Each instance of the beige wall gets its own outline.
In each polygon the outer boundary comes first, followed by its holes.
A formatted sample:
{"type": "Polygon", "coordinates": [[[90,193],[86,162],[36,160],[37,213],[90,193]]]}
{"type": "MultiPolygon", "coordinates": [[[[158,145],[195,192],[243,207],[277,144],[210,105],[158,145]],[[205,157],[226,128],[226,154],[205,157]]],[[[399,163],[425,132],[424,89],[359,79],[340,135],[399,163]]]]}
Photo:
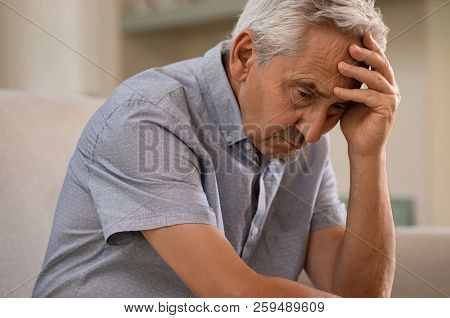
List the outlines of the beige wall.
{"type": "MultiPolygon", "coordinates": [[[[444,8],[432,16],[434,17],[427,20],[427,35],[428,63],[430,78],[428,85],[429,99],[428,105],[429,121],[429,137],[427,151],[430,155],[430,173],[428,176],[428,180],[430,188],[431,213],[431,224],[450,224],[450,59],[450,43],[449,39],[450,31],[450,4],[444,8]]],[[[427,4],[427,10],[430,11],[445,2],[441,0],[429,0],[427,4]]]]}
{"type": "Polygon", "coordinates": [[[116,0],[95,0],[83,1],[75,0],[80,6],[82,13],[79,18],[80,22],[80,32],[83,36],[83,54],[88,57],[94,63],[82,61],[83,75],[83,89],[87,94],[97,96],[109,96],[114,88],[123,80],[121,62],[122,64],[122,42],[120,1],[116,0]]]}
{"type": "Polygon", "coordinates": [[[2,6],[1,4],[0,7],[0,43],[4,43],[0,45],[0,87],[2,87],[6,85],[6,78],[5,73],[7,60],[6,59],[6,51],[4,47],[4,45],[6,37],[6,22],[5,11],[2,6]]]}
{"type": "Polygon", "coordinates": [[[147,68],[159,66],[185,59],[201,56],[210,48],[220,41],[226,38],[233,24],[232,20],[209,24],[205,26],[197,26],[153,33],[133,34],[125,34],[124,41],[124,51],[123,72],[126,77],[130,76],[147,68]]]}
{"type": "Polygon", "coordinates": [[[8,0],[7,3],[26,17],[25,19],[1,3],[0,7],[3,27],[0,34],[2,43],[0,50],[6,62],[0,73],[0,84],[4,87],[30,89],[59,94],[77,93],[108,96],[117,82],[96,67],[78,54],[74,50],[111,72],[120,76],[120,43],[119,4],[118,0],[101,0],[89,1],[67,0],[63,1],[51,0],[30,1],[26,0],[8,0]],[[44,31],[32,23],[39,25],[44,31]]]}

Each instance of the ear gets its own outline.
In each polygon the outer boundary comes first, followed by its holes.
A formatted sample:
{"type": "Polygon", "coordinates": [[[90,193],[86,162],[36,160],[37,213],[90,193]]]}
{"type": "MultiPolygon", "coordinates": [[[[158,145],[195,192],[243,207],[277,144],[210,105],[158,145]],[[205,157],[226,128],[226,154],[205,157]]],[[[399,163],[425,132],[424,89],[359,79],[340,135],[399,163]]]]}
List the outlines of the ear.
{"type": "Polygon", "coordinates": [[[250,70],[253,66],[256,60],[256,56],[255,51],[253,45],[253,32],[249,29],[244,29],[236,38],[234,42],[230,51],[229,63],[229,67],[231,75],[234,80],[238,82],[244,82],[246,79],[250,70]]]}

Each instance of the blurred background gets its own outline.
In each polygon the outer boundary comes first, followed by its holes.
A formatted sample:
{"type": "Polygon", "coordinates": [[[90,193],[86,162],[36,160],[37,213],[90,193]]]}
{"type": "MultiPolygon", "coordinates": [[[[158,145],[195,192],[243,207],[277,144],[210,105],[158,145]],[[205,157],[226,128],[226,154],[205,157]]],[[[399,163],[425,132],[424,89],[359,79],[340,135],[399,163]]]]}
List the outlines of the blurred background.
{"type": "MultiPolygon", "coordinates": [[[[52,112],[64,117],[78,116],[79,112],[66,103],[67,96],[85,96],[97,107],[107,98],[121,81],[145,69],[203,55],[210,48],[220,41],[226,39],[246,1],[241,0],[0,0],[0,89],[7,95],[6,100],[17,100],[20,91],[63,100],[52,112]]],[[[379,0],[375,3],[381,10],[390,31],[387,54],[395,70],[402,97],[395,127],[389,142],[388,159],[389,183],[397,226],[450,226],[450,60],[450,8],[449,1],[435,0],[379,0]]],[[[348,197],[349,173],[346,143],[338,126],[332,131],[332,154],[341,196],[344,200],[348,197]]],[[[14,183],[16,170],[5,168],[6,155],[16,148],[3,144],[0,153],[2,171],[1,200],[12,195],[9,184],[14,183]]],[[[48,213],[52,214],[60,187],[59,183],[47,197],[48,213]]],[[[27,126],[32,127],[33,119],[27,121],[19,118],[13,126],[22,135],[27,126]]],[[[79,126],[71,128],[77,137],[91,112],[83,110],[86,114],[79,126]]],[[[69,157],[65,155],[51,164],[65,168],[69,157]]],[[[0,117],[0,132],[7,135],[13,128],[6,129],[4,118],[0,117]]],[[[35,112],[38,119],[45,115],[28,106],[26,113],[35,112]]],[[[62,183],[63,169],[59,169],[55,180],[62,183]]],[[[73,149],[75,139],[66,150],[69,155],[73,149]]],[[[41,174],[49,173],[43,165],[41,174]]],[[[49,158],[55,158],[50,151],[49,158]]],[[[21,179],[23,186],[27,179],[21,179]]]]}

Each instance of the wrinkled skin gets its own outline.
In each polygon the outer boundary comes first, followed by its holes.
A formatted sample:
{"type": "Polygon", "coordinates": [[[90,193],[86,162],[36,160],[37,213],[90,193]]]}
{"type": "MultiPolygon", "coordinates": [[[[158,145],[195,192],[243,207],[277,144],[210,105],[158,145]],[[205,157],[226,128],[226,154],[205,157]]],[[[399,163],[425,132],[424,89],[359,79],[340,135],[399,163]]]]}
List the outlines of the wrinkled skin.
{"type": "Polygon", "coordinates": [[[342,130],[349,145],[349,150],[361,155],[370,155],[383,150],[394,121],[394,116],[400,97],[392,69],[386,57],[369,33],[361,39],[351,38],[330,27],[311,27],[306,33],[297,57],[277,56],[264,65],[258,65],[253,44],[253,35],[251,30],[246,29],[235,39],[228,60],[227,73],[241,109],[245,131],[257,149],[263,154],[274,157],[287,157],[305,145],[318,141],[322,135],[328,132],[340,121],[342,130]],[[361,89],[362,83],[366,83],[369,89],[361,89]]]}

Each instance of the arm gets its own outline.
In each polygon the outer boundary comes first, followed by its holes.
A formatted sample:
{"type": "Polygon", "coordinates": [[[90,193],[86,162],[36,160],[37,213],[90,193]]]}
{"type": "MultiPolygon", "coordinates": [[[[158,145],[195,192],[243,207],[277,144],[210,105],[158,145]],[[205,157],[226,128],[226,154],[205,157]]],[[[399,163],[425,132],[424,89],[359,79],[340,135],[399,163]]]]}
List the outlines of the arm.
{"type": "Polygon", "coordinates": [[[310,234],[309,239],[307,255],[305,262],[305,270],[315,287],[321,290],[337,294],[333,289],[333,282],[335,263],[336,259],[344,238],[345,232],[345,227],[341,226],[336,226],[312,231],[310,234]]]}
{"type": "Polygon", "coordinates": [[[360,158],[351,156],[351,181],[349,205],[347,219],[347,228],[337,226],[313,231],[310,235],[305,269],[315,287],[328,292],[347,297],[389,297],[393,279],[395,252],[395,235],[388,190],[384,156],[380,158],[360,158]]]}
{"type": "Polygon", "coordinates": [[[350,45],[349,52],[353,58],[368,65],[371,69],[340,63],[338,67],[342,75],[352,78],[367,85],[368,89],[352,89],[334,88],[337,98],[353,101],[354,105],[347,110],[341,119],[341,129],[347,140],[350,165],[350,191],[346,232],[342,244],[337,255],[333,279],[333,290],[344,296],[389,297],[392,288],[395,266],[395,231],[389,196],[386,168],[386,150],[387,140],[394,124],[396,111],[400,100],[399,90],[395,80],[393,69],[384,53],[370,34],[363,37],[364,48],[350,45]]]}
{"type": "Polygon", "coordinates": [[[141,232],[169,266],[173,269],[191,291],[198,297],[331,297],[335,296],[283,278],[260,275],[254,271],[242,261],[224,235],[214,226],[201,224],[183,224],[141,232]]]}
{"type": "MultiPolygon", "coordinates": [[[[385,194],[380,196],[367,194],[374,194],[378,191],[387,192],[387,187],[383,182],[377,183],[376,172],[369,173],[368,169],[362,169],[363,173],[351,172],[352,177],[351,190],[347,223],[347,229],[339,226],[322,229],[311,232],[309,240],[305,269],[316,288],[339,295],[349,297],[389,297],[392,284],[394,266],[393,262],[395,245],[394,230],[389,204],[389,197],[385,194]]],[[[386,175],[380,172],[382,178],[386,175]]],[[[353,167],[359,167],[359,163],[353,167]]],[[[357,160],[362,164],[364,161],[357,160]]]]}
{"type": "Polygon", "coordinates": [[[354,59],[372,67],[372,70],[343,63],[338,64],[340,73],[367,85],[369,89],[353,89],[335,88],[334,93],[340,99],[352,101],[356,103],[346,111],[341,119],[341,129],[348,142],[348,151],[350,163],[350,194],[345,235],[342,231],[338,240],[339,230],[330,229],[311,234],[308,258],[310,272],[308,273],[316,286],[347,297],[389,297],[392,288],[395,266],[395,231],[390,202],[386,169],[386,143],[395,119],[395,115],[400,98],[393,71],[384,53],[370,35],[366,35],[363,40],[365,48],[351,46],[349,52],[354,59]],[[327,264],[323,273],[319,273],[320,262],[327,264]],[[328,254],[322,251],[329,248],[328,254]]]}
{"type": "Polygon", "coordinates": [[[333,283],[333,289],[338,294],[351,297],[359,296],[368,297],[389,297],[392,285],[394,273],[395,245],[395,232],[390,203],[387,181],[385,155],[372,158],[361,158],[350,155],[351,175],[351,182],[347,224],[347,229],[336,260],[333,283]]]}

